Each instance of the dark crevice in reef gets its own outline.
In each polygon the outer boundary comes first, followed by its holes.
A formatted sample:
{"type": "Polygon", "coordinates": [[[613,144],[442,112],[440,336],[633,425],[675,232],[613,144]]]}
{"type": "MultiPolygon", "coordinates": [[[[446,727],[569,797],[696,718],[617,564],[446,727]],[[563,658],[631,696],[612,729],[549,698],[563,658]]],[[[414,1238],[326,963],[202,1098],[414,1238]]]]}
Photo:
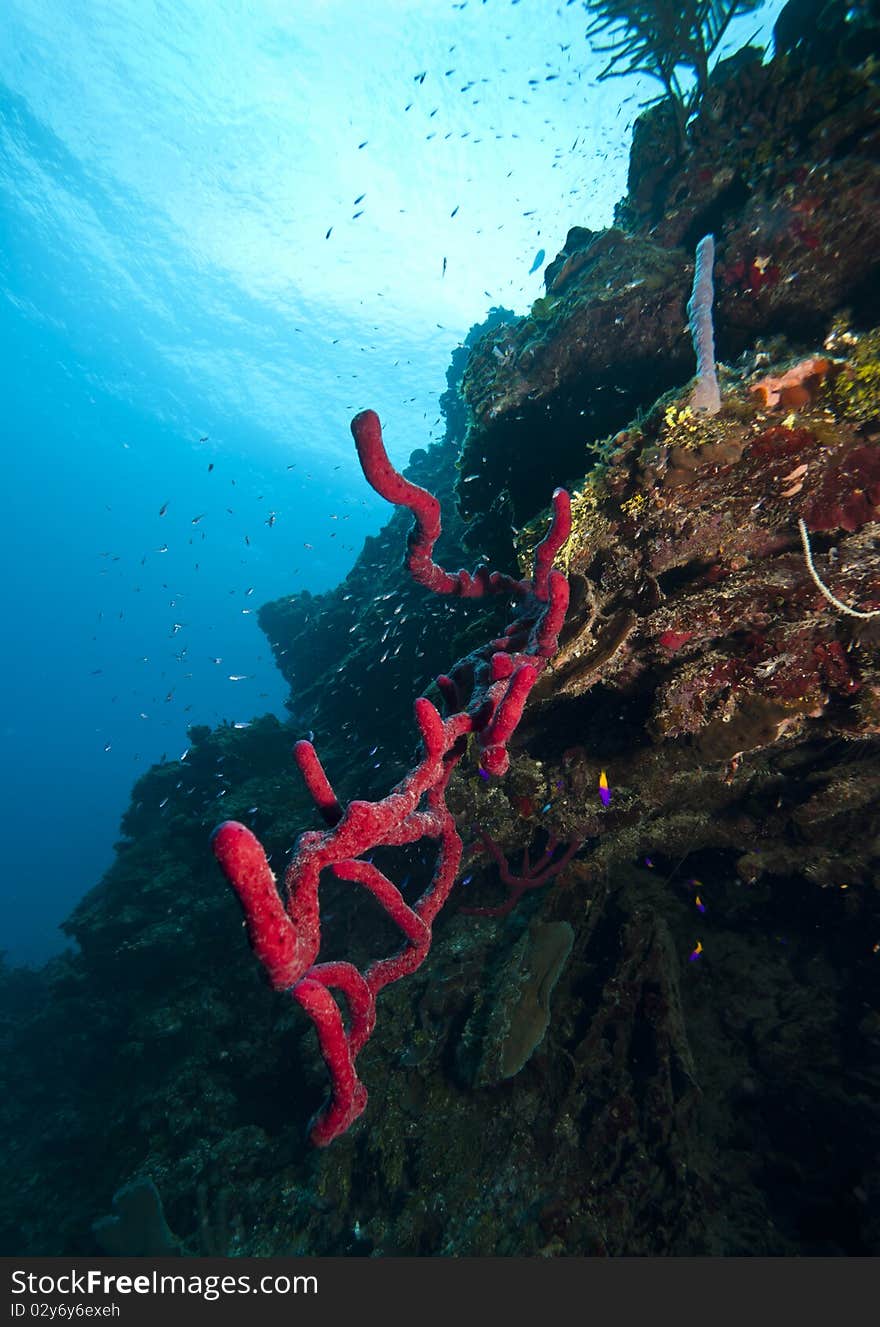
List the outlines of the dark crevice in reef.
{"type": "Polygon", "coordinates": [[[506,542],[500,530],[493,534],[492,526],[500,524],[499,517],[520,526],[536,515],[536,494],[550,494],[556,486],[570,484],[582,474],[593,443],[626,425],[637,411],[674,385],[686,370],[684,360],[679,364],[651,354],[619,368],[612,381],[576,378],[538,403],[525,402],[495,425],[490,422],[479,438],[480,459],[464,457],[457,485],[457,496],[461,515],[468,524],[464,537],[467,548],[494,554],[506,542]],[[469,459],[474,459],[476,479],[468,468],[469,459]]]}
{"type": "MultiPolygon", "coordinates": [[[[753,191],[741,174],[737,173],[726,187],[721,189],[717,196],[713,197],[710,203],[692,219],[682,235],[681,244],[689,251],[695,250],[698,242],[706,234],[720,234],[729,220],[739,215],[751,197],[753,191]]],[[[684,195],[679,201],[679,205],[687,202],[684,195]]]]}

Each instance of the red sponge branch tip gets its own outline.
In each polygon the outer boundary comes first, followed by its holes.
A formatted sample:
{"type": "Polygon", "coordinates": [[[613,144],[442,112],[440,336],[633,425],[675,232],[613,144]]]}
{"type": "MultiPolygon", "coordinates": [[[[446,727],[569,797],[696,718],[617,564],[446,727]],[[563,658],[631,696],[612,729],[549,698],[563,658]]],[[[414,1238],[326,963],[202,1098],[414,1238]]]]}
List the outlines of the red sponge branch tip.
{"type": "Polygon", "coordinates": [[[570,496],[566,490],[558,488],[553,492],[552,503],[553,513],[550,526],[545,537],[536,548],[533,578],[534,592],[537,598],[544,600],[548,597],[550,569],[556,556],[571,536],[571,505],[570,496]]]}
{"type": "Polygon", "coordinates": [[[294,757],[309,791],[325,822],[331,825],[336,825],[343,815],[342,808],[335,795],[314,747],[311,742],[303,739],[297,742],[294,747],[294,757]]]}

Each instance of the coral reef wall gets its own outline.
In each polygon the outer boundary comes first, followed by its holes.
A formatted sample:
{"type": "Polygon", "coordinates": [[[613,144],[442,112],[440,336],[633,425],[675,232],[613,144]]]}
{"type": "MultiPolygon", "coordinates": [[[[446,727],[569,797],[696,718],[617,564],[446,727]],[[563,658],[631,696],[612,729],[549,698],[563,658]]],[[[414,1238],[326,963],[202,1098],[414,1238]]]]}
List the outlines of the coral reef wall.
{"type": "MultiPolygon", "coordinates": [[[[880,266],[880,168],[876,32],[866,8],[825,5],[821,42],[809,0],[792,0],[780,20],[778,54],[767,65],[746,49],[716,71],[682,152],[664,102],[637,122],[627,196],[606,231],[572,230],[527,318],[494,318],[451,369],[445,443],[413,456],[410,474],[444,501],[446,564],[466,562],[465,543],[508,570],[527,560],[554,484],[574,488],[574,534],[563,559],[573,598],[559,653],[532,693],[505,779],[485,781],[463,760],[447,793],[469,854],[424,966],[382,994],[381,1022],[359,1061],[371,1108],[346,1135],[319,1153],[305,1139],[326,1080],[310,1024],[264,982],[208,848],[209,829],[229,815],[252,825],[280,863],[314,813],[292,770],[291,741],[311,728],[342,797],[384,793],[413,757],[412,699],[455,659],[500,630],[484,605],[428,601],[401,570],[406,520],[395,514],[337,591],[267,604],[260,617],[291,690],[291,724],[263,718],[246,730],[194,728],[186,761],[154,768],[136,784],[114,864],[66,924],[78,948],[37,975],[3,971],[4,1132],[13,1142],[0,1218],[4,1249],[21,1253],[94,1253],[118,1194],[150,1195],[130,1249],[160,1235],[183,1253],[389,1255],[877,1254],[880,1250],[880,582],[880,334],[875,325],[880,266]],[[715,233],[715,325],[722,407],[707,419],[689,408],[694,360],[686,314],[697,240],[715,233]],[[498,857],[525,887],[513,909],[498,857]]],[[[394,946],[394,933],[369,900],[330,880],[324,888],[325,955],[362,963],[394,946]]],[[[424,883],[418,851],[402,849],[415,894],[424,883]]]]}
{"type": "MultiPolygon", "coordinates": [[[[616,210],[615,225],[598,233],[575,226],[546,274],[546,294],[534,303],[530,317],[502,327],[484,341],[465,373],[464,392],[474,420],[462,454],[458,496],[474,541],[502,540],[498,492],[506,489],[516,524],[532,515],[533,494],[545,491],[547,471],[556,482],[582,474],[585,449],[626,423],[694,372],[693,352],[683,311],[691,288],[695,245],[705,233],[716,233],[716,354],[726,361],[771,334],[788,336],[798,346],[821,342],[834,315],[846,307],[857,326],[872,326],[880,292],[877,257],[878,127],[876,78],[870,55],[877,29],[862,27],[859,66],[837,60],[832,34],[818,53],[801,43],[764,65],[759,52],[747,47],[718,67],[692,128],[688,153],[681,157],[668,102],[661,102],[636,121],[627,196],[616,210]]],[[[785,27],[798,22],[785,11],[785,27]]]]}

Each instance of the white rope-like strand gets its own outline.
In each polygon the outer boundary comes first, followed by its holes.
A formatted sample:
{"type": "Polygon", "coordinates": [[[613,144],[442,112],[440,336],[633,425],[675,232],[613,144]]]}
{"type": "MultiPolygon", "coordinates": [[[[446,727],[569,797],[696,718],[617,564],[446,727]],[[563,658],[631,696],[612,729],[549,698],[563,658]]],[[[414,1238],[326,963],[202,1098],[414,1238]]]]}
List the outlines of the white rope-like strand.
{"type": "Polygon", "coordinates": [[[836,597],[828,588],[821,579],[814,565],[808,532],[804,520],[799,517],[798,524],[807,568],[811,577],[824,598],[839,611],[846,615],[860,619],[869,619],[880,616],[880,609],[867,611],[860,611],[849,606],[836,597]]]}

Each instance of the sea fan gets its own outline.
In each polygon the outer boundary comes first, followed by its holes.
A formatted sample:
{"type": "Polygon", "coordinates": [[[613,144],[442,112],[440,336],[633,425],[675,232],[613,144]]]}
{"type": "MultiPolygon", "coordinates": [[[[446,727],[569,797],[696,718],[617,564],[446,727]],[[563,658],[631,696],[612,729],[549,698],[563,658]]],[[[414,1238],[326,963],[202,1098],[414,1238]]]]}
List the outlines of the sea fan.
{"type": "MultiPolygon", "coordinates": [[[[687,121],[708,88],[710,62],[732,18],[758,9],[764,0],[686,0],[682,3],[662,0],[584,0],[584,8],[593,16],[585,33],[595,51],[611,56],[598,79],[645,72],[660,81],[673,104],[682,138],[687,121]],[[692,70],[695,82],[691,90],[682,87],[678,71],[682,69],[692,70]]],[[[659,94],[646,105],[661,99],[664,94],[659,94]]]]}

